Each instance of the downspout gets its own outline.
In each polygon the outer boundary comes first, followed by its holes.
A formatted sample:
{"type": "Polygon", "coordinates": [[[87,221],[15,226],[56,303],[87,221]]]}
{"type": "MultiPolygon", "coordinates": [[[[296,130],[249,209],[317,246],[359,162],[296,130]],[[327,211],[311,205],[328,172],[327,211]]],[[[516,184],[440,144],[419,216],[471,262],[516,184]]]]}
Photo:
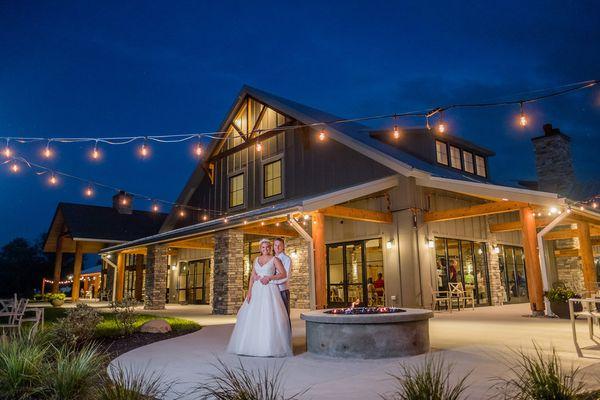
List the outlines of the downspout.
{"type": "Polygon", "coordinates": [[[111,261],[106,255],[102,255],[102,259],[108,264],[114,268],[113,280],[112,301],[115,302],[116,300],[116,286],[117,280],[118,266],[111,261]]]}
{"type": "Polygon", "coordinates": [[[316,295],[315,288],[314,262],[314,242],[311,235],[303,229],[301,225],[289,214],[288,219],[290,224],[305,240],[309,242],[310,247],[309,256],[309,275],[312,279],[310,281],[310,304],[311,310],[315,308],[316,295]]]}
{"type": "Polygon", "coordinates": [[[552,316],[553,314],[550,308],[550,303],[545,293],[547,293],[549,289],[549,285],[547,271],[546,259],[544,253],[544,249],[543,236],[549,232],[565,218],[568,214],[568,212],[563,212],[556,218],[552,221],[537,234],[538,254],[540,261],[540,266],[542,278],[544,297],[545,310],[547,316],[552,316]]]}

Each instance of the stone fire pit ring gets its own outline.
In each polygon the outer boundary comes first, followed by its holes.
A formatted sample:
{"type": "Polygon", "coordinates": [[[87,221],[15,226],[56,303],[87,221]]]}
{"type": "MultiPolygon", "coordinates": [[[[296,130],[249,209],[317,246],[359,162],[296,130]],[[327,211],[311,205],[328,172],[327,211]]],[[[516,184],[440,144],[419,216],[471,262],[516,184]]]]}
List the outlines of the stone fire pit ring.
{"type": "Polygon", "coordinates": [[[404,311],[393,313],[348,315],[344,314],[331,314],[324,310],[319,310],[302,313],[300,318],[306,322],[306,339],[308,352],[319,355],[341,358],[363,358],[373,359],[412,356],[430,351],[429,328],[429,319],[433,317],[432,310],[403,308],[404,311]]]}

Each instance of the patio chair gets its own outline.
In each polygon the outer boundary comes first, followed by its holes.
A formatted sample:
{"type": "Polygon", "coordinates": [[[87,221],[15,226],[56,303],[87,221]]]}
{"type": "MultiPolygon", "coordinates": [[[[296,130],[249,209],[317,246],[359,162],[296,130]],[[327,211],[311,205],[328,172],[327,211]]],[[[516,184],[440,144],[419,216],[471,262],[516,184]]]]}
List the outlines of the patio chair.
{"type": "Polygon", "coordinates": [[[33,322],[32,329],[31,327],[32,332],[36,332],[39,328],[43,329],[44,325],[44,307],[36,307],[34,308],[26,308],[23,316],[21,319],[21,323],[26,322],[33,322]]]}
{"type": "Polygon", "coordinates": [[[21,327],[23,317],[29,300],[27,299],[21,299],[16,302],[14,307],[9,312],[0,313],[0,317],[6,317],[8,320],[4,323],[0,323],[0,330],[1,328],[4,335],[5,329],[15,329],[19,332],[21,327]]]}
{"type": "Polygon", "coordinates": [[[470,302],[473,310],[474,310],[474,306],[475,302],[472,290],[470,293],[466,292],[461,282],[457,283],[449,283],[449,287],[452,300],[456,300],[457,301],[459,312],[462,302],[463,308],[466,308],[468,302],[470,302]]]}
{"type": "Polygon", "coordinates": [[[435,311],[436,304],[439,310],[440,304],[445,303],[446,308],[451,314],[452,310],[452,298],[449,291],[441,290],[432,290],[432,311],[435,311]]]}

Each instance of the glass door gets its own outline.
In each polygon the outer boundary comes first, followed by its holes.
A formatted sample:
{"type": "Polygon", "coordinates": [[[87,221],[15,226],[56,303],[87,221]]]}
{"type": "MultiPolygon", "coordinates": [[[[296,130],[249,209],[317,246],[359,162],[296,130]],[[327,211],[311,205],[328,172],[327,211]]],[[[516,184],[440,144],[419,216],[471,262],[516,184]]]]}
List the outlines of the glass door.
{"type": "Polygon", "coordinates": [[[178,302],[186,304],[208,304],[208,294],[210,278],[210,259],[204,259],[202,260],[198,260],[180,263],[178,285],[178,302]]]}
{"type": "Polygon", "coordinates": [[[328,265],[327,274],[328,304],[332,307],[346,306],[353,302],[357,302],[361,305],[367,305],[367,276],[365,245],[364,241],[343,243],[327,245],[327,261],[328,265]]]}

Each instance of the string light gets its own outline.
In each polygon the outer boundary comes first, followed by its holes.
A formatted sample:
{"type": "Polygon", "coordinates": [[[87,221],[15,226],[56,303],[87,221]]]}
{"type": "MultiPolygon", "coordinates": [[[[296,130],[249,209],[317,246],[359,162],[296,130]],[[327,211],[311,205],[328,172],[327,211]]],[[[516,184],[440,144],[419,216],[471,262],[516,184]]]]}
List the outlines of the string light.
{"type": "Polygon", "coordinates": [[[202,218],[203,221],[207,221],[208,219],[208,217],[205,213],[202,218]]]}
{"type": "Polygon", "coordinates": [[[437,126],[437,131],[441,134],[445,133],[446,129],[446,125],[443,119],[443,111],[440,111],[439,114],[439,118],[437,126]]]}
{"type": "Polygon", "coordinates": [[[49,140],[43,152],[43,156],[47,159],[49,159],[52,157],[53,153],[50,147],[50,140],[49,140]]]}
{"type": "Polygon", "coordinates": [[[56,177],[53,172],[52,174],[48,180],[49,184],[53,186],[57,185],[58,181],[57,177],[56,177]]]}
{"type": "Polygon", "coordinates": [[[4,149],[3,150],[3,154],[6,158],[10,158],[12,155],[13,154],[11,149],[9,145],[9,140],[7,137],[6,141],[6,145],[4,149]]]}
{"type": "Polygon", "coordinates": [[[18,173],[20,169],[19,165],[15,162],[11,164],[10,168],[13,173],[18,173]]]}
{"type": "Polygon", "coordinates": [[[186,214],[185,213],[183,209],[180,209],[179,214],[180,217],[185,217],[186,214]]]}
{"type": "Polygon", "coordinates": [[[326,137],[326,133],[324,129],[321,129],[321,130],[318,137],[320,141],[325,141],[326,137]]]}
{"type": "Polygon", "coordinates": [[[145,139],[143,143],[141,146],[139,151],[140,155],[143,159],[147,158],[149,154],[149,149],[146,143],[146,141],[145,139]]]}
{"type": "Polygon", "coordinates": [[[592,206],[595,210],[598,206],[597,202],[593,202],[592,205],[592,206]]]}
{"type": "Polygon", "coordinates": [[[85,190],[84,193],[86,197],[92,197],[94,193],[93,189],[91,185],[88,185],[85,190]]]}
{"type": "Polygon", "coordinates": [[[195,149],[195,155],[200,158],[203,152],[202,147],[200,143],[197,143],[195,149]]]}
{"type": "Polygon", "coordinates": [[[262,145],[260,141],[258,142],[257,142],[256,146],[256,150],[257,152],[261,152],[262,150],[262,145]]]}
{"type": "MultiPolygon", "coordinates": [[[[399,139],[400,137],[400,130],[398,124],[397,125],[396,121],[393,127],[393,138],[395,139],[399,139]]],[[[398,118],[394,117],[394,122],[398,118]]]]}
{"type": "Polygon", "coordinates": [[[153,203],[152,207],[152,211],[154,212],[158,212],[160,209],[159,205],[155,202],[156,203],[153,203]]]}
{"type": "Polygon", "coordinates": [[[101,156],[101,152],[98,149],[98,141],[96,141],[92,150],[90,153],[91,158],[94,160],[99,160],[101,156]]]}
{"type": "Polygon", "coordinates": [[[528,120],[524,112],[524,105],[522,101],[520,104],[520,110],[519,123],[522,127],[526,127],[528,123],[528,120]]]}
{"type": "Polygon", "coordinates": [[[128,198],[125,196],[123,196],[121,200],[121,204],[125,206],[126,205],[128,205],[129,201],[128,203],[128,198]]]}

